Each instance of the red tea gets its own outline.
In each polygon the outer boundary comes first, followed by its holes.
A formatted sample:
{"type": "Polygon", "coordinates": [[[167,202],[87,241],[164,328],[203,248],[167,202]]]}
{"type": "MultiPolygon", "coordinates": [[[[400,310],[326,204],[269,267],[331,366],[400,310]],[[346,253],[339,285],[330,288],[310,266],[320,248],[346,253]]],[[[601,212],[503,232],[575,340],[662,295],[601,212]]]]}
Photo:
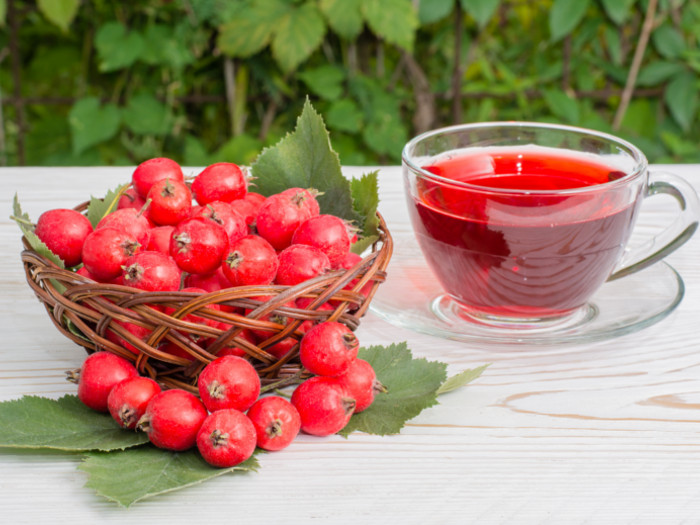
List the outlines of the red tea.
{"type": "Polygon", "coordinates": [[[537,146],[482,148],[444,157],[422,168],[449,181],[441,182],[419,177],[412,192],[411,217],[418,240],[429,264],[445,289],[464,306],[480,314],[502,317],[556,317],[582,306],[590,296],[607,278],[620,257],[630,234],[637,210],[636,197],[602,184],[623,177],[623,173],[596,157],[537,146]],[[568,190],[596,186],[601,190],[559,193],[554,190],[568,190]],[[450,180],[466,183],[473,187],[450,184],[450,180]],[[503,189],[515,189],[519,192],[504,193],[503,189]]]}

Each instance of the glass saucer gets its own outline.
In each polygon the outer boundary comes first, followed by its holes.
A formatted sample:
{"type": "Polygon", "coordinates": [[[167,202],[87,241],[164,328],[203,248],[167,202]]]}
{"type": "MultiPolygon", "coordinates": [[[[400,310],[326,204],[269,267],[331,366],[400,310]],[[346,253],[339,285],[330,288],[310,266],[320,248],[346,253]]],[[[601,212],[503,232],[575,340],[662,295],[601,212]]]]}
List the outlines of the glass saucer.
{"type": "Polygon", "coordinates": [[[371,311],[379,317],[397,326],[438,337],[465,342],[527,345],[570,344],[603,340],[636,331],[660,321],[674,310],[683,298],[685,286],[678,272],[665,262],[658,263],[644,270],[604,284],[587,305],[568,322],[537,328],[502,327],[476,323],[467,319],[444,293],[425,261],[416,242],[405,237],[396,241],[394,254],[388,270],[387,280],[379,287],[370,307],[371,311]]]}

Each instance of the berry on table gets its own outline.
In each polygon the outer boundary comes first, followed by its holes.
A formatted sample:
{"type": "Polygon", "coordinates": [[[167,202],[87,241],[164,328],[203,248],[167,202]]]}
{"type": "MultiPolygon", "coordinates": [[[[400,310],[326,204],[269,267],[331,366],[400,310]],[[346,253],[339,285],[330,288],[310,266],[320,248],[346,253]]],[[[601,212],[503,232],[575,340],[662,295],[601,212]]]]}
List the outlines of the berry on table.
{"type": "Polygon", "coordinates": [[[147,405],[153,396],[161,392],[161,388],[152,378],[137,376],[122,381],[113,387],[108,396],[108,408],[111,415],[116,422],[123,428],[130,429],[134,429],[137,423],[144,413],[147,405]]]}
{"type": "Polygon", "coordinates": [[[248,417],[254,425],[257,436],[257,446],[267,451],[277,451],[287,447],[293,441],[300,431],[301,422],[299,414],[295,407],[287,400],[278,396],[267,396],[256,401],[247,412],[248,417]]]}
{"type": "Polygon", "coordinates": [[[200,397],[207,409],[211,412],[231,408],[243,411],[247,410],[258,398],[261,387],[259,375],[253,366],[244,358],[231,355],[227,355],[218,358],[207,365],[201,372],[197,381],[200,397]]]}
{"type": "Polygon", "coordinates": [[[89,355],[85,360],[79,372],[78,381],[78,398],[87,406],[97,411],[108,412],[108,396],[113,387],[125,379],[138,376],[138,372],[131,362],[115,354],[105,351],[100,351],[89,355]]]}
{"type": "Polygon", "coordinates": [[[336,378],[346,389],[350,396],[356,400],[355,413],[361,412],[370,406],[373,402],[376,394],[388,392],[386,388],[376,377],[376,374],[371,364],[364,360],[358,358],[351,363],[347,370],[336,378]]]}
{"type": "Polygon", "coordinates": [[[37,222],[34,232],[45,245],[65,263],[68,268],[80,264],[82,257],[82,249],[84,241],[94,231],[90,222],[83,214],[71,209],[54,209],[42,213],[37,222]]]}
{"type": "Polygon", "coordinates": [[[184,451],[195,445],[198,432],[207,416],[206,408],[194,394],[181,389],[170,389],[155,395],[149,402],[143,415],[137,423],[137,428],[146,432],[152,444],[159,448],[175,451],[184,451]]]}
{"type": "Polygon", "coordinates": [[[196,437],[197,448],[205,461],[213,466],[224,468],[235,466],[250,458],[255,450],[256,444],[256,430],[252,423],[244,413],[234,409],[225,409],[210,414],[204,421],[196,437]]]}
{"type": "Polygon", "coordinates": [[[359,346],[359,342],[356,336],[348,327],[341,323],[333,321],[326,321],[312,327],[303,337],[300,344],[299,356],[303,366],[312,373],[321,376],[336,376],[344,372],[356,358],[359,346]]]}
{"type": "Polygon", "coordinates": [[[338,432],[348,423],[354,411],[355,400],[351,398],[343,386],[334,378],[318,376],[314,376],[301,383],[292,394],[291,402],[299,413],[301,422],[301,430],[308,434],[319,436],[327,436],[338,432]]]}

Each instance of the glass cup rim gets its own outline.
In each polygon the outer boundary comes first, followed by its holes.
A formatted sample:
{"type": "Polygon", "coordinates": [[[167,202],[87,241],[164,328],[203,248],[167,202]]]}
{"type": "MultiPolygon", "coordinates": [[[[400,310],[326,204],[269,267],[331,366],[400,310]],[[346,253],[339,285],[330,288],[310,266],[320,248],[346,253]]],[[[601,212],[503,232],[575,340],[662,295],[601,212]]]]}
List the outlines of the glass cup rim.
{"type": "Polygon", "coordinates": [[[524,121],[492,121],[488,122],[459,124],[433,129],[418,135],[407,142],[402,151],[402,161],[404,165],[420,176],[438,183],[486,193],[520,195],[568,195],[610,190],[616,187],[628,185],[647,172],[648,162],[642,151],[635,145],[615,135],[586,128],[561,124],[524,121]],[[591,135],[625,149],[635,162],[634,169],[621,178],[595,185],[559,190],[533,190],[513,188],[492,188],[455,180],[435,174],[424,169],[413,161],[413,156],[408,152],[419,143],[433,136],[449,134],[467,130],[492,129],[497,128],[511,129],[516,128],[533,128],[543,130],[555,130],[578,135],[591,135]]]}

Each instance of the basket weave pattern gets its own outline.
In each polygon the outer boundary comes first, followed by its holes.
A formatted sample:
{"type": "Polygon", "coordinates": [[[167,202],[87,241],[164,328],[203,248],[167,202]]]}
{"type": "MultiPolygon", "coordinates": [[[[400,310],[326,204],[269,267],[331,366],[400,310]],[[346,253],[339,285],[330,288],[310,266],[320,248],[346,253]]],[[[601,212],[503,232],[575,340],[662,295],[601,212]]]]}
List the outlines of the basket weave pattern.
{"type": "Polygon", "coordinates": [[[334,271],[291,287],[278,285],[234,287],[205,294],[186,292],[146,292],[126,286],[97,283],[69,270],[61,269],[31,249],[24,238],[25,249],[21,255],[28,283],[45,307],[52,321],[61,333],[88,351],[106,350],[131,360],[142,374],[155,379],[165,386],[183,388],[195,393],[198,374],[204,366],[215,358],[218,351],[227,346],[236,346],[245,351],[249,360],[256,368],[264,385],[304,374],[298,359],[298,344],[279,359],[265,350],[289,336],[298,341],[302,335],[297,328],[305,321],[339,321],[355,331],[366,312],[377,288],[386,279],[386,271],[393,249],[392,238],[382,217],[378,213],[380,237],[366,256],[351,269],[334,271]],[[240,336],[244,329],[264,330],[272,335],[253,344],[240,336]],[[190,314],[231,325],[227,330],[183,319],[190,314]],[[115,321],[132,323],[145,328],[149,334],[143,341],[115,321]],[[159,349],[163,342],[175,343],[184,353],[184,358],[159,349]],[[134,347],[133,351],[107,338],[108,329],[134,347]],[[283,305],[303,297],[312,300],[305,309],[283,305]],[[274,321],[281,317],[290,319],[285,326],[274,321]],[[261,296],[271,296],[267,301],[256,300],[261,296]],[[221,310],[208,305],[223,305],[221,310]],[[174,314],[163,313],[166,308],[174,314]]]}

